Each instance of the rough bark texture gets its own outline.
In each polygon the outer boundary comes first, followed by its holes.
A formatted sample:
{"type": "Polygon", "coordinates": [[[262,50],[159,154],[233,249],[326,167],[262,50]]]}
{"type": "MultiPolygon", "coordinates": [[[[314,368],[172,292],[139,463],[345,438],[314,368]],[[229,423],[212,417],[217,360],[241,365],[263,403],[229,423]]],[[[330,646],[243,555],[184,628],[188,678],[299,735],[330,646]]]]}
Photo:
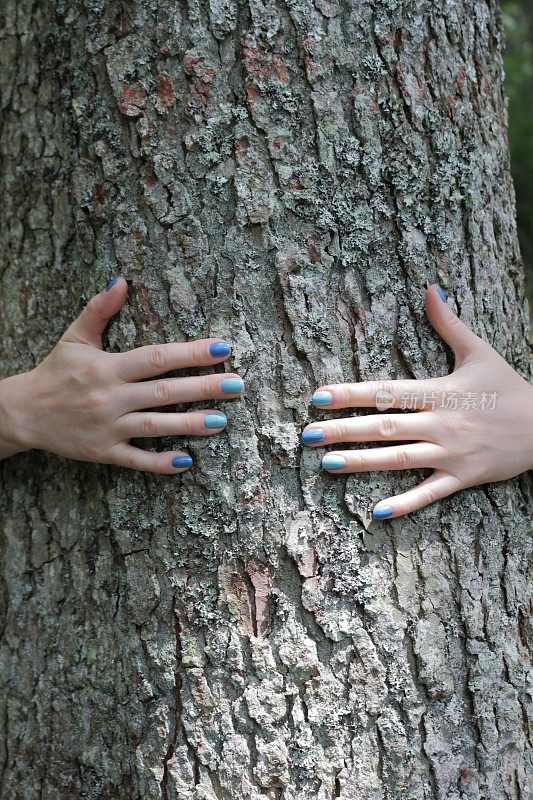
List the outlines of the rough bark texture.
{"type": "Polygon", "coordinates": [[[371,503],[417,481],[424,473],[359,474],[346,480],[319,472],[319,453],[299,448],[300,428],[321,414],[309,409],[309,394],[322,382],[443,375],[453,359],[424,320],[423,286],[438,279],[463,317],[526,377],[530,377],[528,329],[508,162],[499,11],[494,0],[376,0],[372,2],[335,0],[139,0],[135,2],[3,0],[1,40],[2,164],[1,375],[29,369],[47,353],[85,299],[115,273],[130,279],[129,302],[109,330],[109,348],[124,349],[152,342],[219,335],[234,342],[233,365],[247,381],[246,397],[223,407],[230,420],[227,434],[186,443],[197,465],[182,478],[148,475],[31,452],[3,461],[0,503],[3,537],[1,693],[3,799],[318,800],[524,799],[532,797],[526,678],[531,631],[526,609],[532,497],[530,475],[461,493],[408,518],[368,525],[371,503]]]}

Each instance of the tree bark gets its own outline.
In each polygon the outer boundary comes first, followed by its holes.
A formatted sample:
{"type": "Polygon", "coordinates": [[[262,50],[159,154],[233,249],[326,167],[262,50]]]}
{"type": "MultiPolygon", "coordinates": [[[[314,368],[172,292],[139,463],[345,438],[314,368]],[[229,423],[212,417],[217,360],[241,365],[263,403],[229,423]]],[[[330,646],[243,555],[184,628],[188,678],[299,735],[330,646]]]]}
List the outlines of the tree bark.
{"type": "MultiPolygon", "coordinates": [[[[113,274],[130,280],[129,301],[109,329],[108,348],[120,350],[156,342],[220,335],[234,343],[232,365],[247,381],[244,400],[221,404],[230,419],[227,434],[185,442],[197,465],[182,477],[157,476],[67,460],[36,450],[1,463],[0,511],[3,537],[1,670],[2,799],[171,800],[401,800],[523,800],[532,796],[527,665],[532,639],[527,572],[531,538],[532,474],[465,491],[403,519],[370,524],[370,507],[428,473],[360,473],[346,479],[319,471],[319,452],[299,447],[301,427],[321,414],[308,406],[312,390],[326,382],[446,375],[454,359],[424,319],[424,286],[438,279],[458,313],[526,378],[531,379],[530,343],[507,146],[500,15],[495,0],[343,2],[339,0],[181,0],[3,2],[0,54],[2,193],[1,376],[29,369],[45,356],[82,305],[113,274]]],[[[176,440],[148,444],[160,450],[176,440]]]]}

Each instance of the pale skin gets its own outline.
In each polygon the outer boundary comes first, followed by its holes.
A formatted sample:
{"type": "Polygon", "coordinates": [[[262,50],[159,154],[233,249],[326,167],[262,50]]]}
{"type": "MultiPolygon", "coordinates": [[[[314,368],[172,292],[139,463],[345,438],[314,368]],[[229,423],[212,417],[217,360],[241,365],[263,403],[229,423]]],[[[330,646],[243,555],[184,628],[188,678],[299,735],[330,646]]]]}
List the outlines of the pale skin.
{"type": "MultiPolygon", "coordinates": [[[[120,277],[105,291],[95,295],[45,359],[33,370],[0,381],[0,459],[31,449],[42,449],[73,459],[104,463],[161,474],[178,474],[192,466],[192,459],[182,450],[151,452],[135,446],[130,439],[165,436],[206,436],[220,433],[227,424],[217,408],[182,413],[153,411],[159,407],[192,402],[237,399],[244,387],[237,374],[229,372],[191,377],[159,377],[169,372],[224,363],[229,356],[229,344],[217,339],[150,345],[121,353],[105,353],[101,337],[109,321],[121,308],[127,297],[127,282],[120,277]]],[[[450,309],[440,288],[433,284],[426,292],[427,317],[436,331],[455,352],[455,368],[451,375],[430,379],[336,384],[321,386],[313,396],[324,410],[376,407],[384,390],[392,408],[401,408],[406,396],[418,396],[416,410],[400,413],[383,413],[311,423],[303,432],[304,445],[328,446],[340,443],[375,442],[388,445],[366,449],[331,449],[321,463],[331,474],[369,471],[433,468],[432,476],[404,493],[379,501],[372,512],[375,519],[400,517],[467,487],[507,479],[533,468],[533,389],[490,345],[475,335],[450,309]],[[446,398],[471,392],[479,399],[474,408],[446,403],[446,398]],[[422,397],[438,397],[435,406],[419,404],[422,397]],[[326,466],[333,458],[338,468],[326,466]]]]}

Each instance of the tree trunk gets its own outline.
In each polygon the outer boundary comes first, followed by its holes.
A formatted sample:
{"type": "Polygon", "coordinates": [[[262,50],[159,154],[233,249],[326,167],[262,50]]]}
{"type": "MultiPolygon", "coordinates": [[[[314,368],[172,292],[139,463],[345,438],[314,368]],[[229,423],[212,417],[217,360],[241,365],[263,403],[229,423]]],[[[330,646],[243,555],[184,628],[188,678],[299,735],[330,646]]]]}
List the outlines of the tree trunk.
{"type": "MultiPolygon", "coordinates": [[[[3,536],[2,735],[2,799],[169,800],[383,800],[524,800],[532,795],[527,730],[526,666],[532,635],[527,615],[532,475],[465,491],[393,523],[369,523],[372,503],[418,482],[427,472],[330,476],[319,469],[319,452],[298,445],[303,424],[322,417],[308,405],[313,389],[325,382],[445,375],[454,360],[424,319],[424,286],[438,279],[461,315],[527,378],[531,378],[527,314],[514,217],[501,78],[501,25],[496,0],[279,1],[59,0],[55,3],[3,0],[1,41],[2,159],[1,375],[31,369],[51,348],[86,299],[117,273],[131,282],[128,302],[109,330],[108,347],[117,351],[153,342],[221,335],[233,343],[232,365],[247,381],[244,400],[222,404],[229,418],[227,434],[185,442],[197,465],[183,477],[157,476],[67,460],[37,450],[3,461],[0,500],[3,536]]],[[[160,450],[176,440],[148,443],[160,450]]]]}

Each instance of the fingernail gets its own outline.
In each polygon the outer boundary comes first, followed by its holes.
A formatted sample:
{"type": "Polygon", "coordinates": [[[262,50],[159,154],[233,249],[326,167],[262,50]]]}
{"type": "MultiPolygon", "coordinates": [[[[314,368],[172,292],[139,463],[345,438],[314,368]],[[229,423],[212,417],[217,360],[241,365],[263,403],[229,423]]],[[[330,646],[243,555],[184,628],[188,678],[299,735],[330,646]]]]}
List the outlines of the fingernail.
{"type": "Polygon", "coordinates": [[[302,436],[302,443],[307,444],[316,443],[322,441],[324,438],[324,431],[319,428],[310,428],[303,431],[302,436]]]}
{"type": "Polygon", "coordinates": [[[112,277],[108,282],[106,286],[105,290],[108,291],[116,284],[119,279],[118,277],[112,277]]]}
{"type": "Polygon", "coordinates": [[[188,456],[177,456],[172,459],[172,465],[176,468],[188,468],[192,466],[193,462],[192,457],[188,456]]]}
{"type": "Polygon", "coordinates": [[[229,355],[231,351],[231,347],[230,344],[224,341],[220,341],[211,344],[209,348],[210,355],[214,357],[224,357],[229,355]]]}
{"type": "Polygon", "coordinates": [[[373,519],[383,519],[388,517],[393,514],[393,509],[391,505],[386,505],[379,508],[375,508],[372,513],[373,519]]]}
{"type": "Polygon", "coordinates": [[[239,393],[243,391],[244,387],[244,383],[241,378],[227,378],[221,381],[221,388],[223,392],[228,393],[239,393]]]}
{"type": "Polygon", "coordinates": [[[225,428],[227,424],[227,419],[226,414],[220,413],[209,414],[204,417],[204,423],[206,427],[210,429],[225,428]]]}
{"type": "Polygon", "coordinates": [[[332,404],[332,394],[327,391],[318,391],[313,394],[312,399],[312,404],[316,406],[324,406],[332,404]]]}
{"type": "Polygon", "coordinates": [[[335,470],[340,469],[345,467],[346,461],[344,457],[332,454],[328,454],[323,457],[321,463],[322,467],[329,470],[331,469],[335,470]]]}
{"type": "Polygon", "coordinates": [[[447,302],[447,298],[446,294],[442,288],[439,284],[436,284],[436,289],[442,301],[446,303],[447,302]]]}

